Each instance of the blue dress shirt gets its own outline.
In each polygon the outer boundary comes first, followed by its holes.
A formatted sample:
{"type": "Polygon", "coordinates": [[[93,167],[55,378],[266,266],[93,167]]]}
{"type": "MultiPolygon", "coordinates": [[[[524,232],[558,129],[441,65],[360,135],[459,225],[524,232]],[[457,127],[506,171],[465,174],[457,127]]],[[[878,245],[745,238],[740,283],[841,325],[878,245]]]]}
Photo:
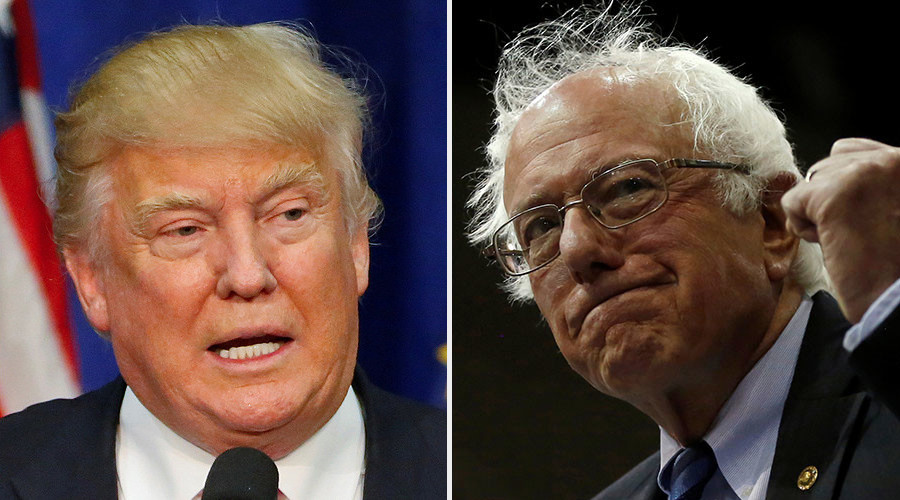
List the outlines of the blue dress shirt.
{"type": "MultiPolygon", "coordinates": [[[[764,500],[774,454],[781,417],[812,306],[812,299],[804,297],[799,307],[777,340],[738,385],[720,411],[704,439],[713,449],[719,468],[705,488],[702,498],[706,500],[764,500]]],[[[673,466],[673,458],[681,448],[676,440],[660,429],[661,451],[660,455],[661,465],[658,480],[661,489],[667,493],[660,478],[673,466]]]]}

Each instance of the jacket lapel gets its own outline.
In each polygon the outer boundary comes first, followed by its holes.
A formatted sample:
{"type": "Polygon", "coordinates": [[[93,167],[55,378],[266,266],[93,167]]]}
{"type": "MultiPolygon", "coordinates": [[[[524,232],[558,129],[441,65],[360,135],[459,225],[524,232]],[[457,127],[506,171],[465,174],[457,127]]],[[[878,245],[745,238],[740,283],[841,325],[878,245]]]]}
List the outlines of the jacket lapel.
{"type": "Polygon", "coordinates": [[[867,404],[868,398],[848,365],[848,354],[841,345],[844,333],[850,326],[842,316],[833,298],[821,292],[813,296],[814,304],[783,413],[767,493],[768,499],[831,499],[837,487],[842,464],[847,454],[847,444],[861,411],[867,404]],[[812,483],[809,472],[801,482],[800,475],[809,467],[815,467],[816,477],[812,483]],[[797,483],[812,484],[807,490],[801,489],[797,483]]]}
{"type": "Polygon", "coordinates": [[[384,391],[370,383],[358,366],[352,383],[363,409],[366,437],[366,467],[363,496],[364,500],[383,500],[404,498],[443,498],[446,490],[446,419],[434,417],[440,411],[416,405],[384,391]]]}
{"type": "Polygon", "coordinates": [[[365,425],[365,460],[366,464],[363,496],[364,500],[376,500],[394,498],[398,493],[398,487],[404,483],[404,478],[407,474],[406,464],[399,463],[391,456],[395,449],[396,443],[389,443],[385,435],[390,430],[384,426],[390,426],[390,421],[385,421],[382,407],[380,389],[371,384],[361,368],[357,367],[352,385],[358,396],[362,407],[365,425]]]}
{"type": "Polygon", "coordinates": [[[21,473],[9,479],[17,497],[25,499],[42,498],[90,499],[95,500],[116,499],[118,495],[117,479],[115,465],[115,446],[119,412],[126,385],[120,377],[100,390],[65,403],[80,407],[75,411],[54,411],[49,415],[42,416],[49,422],[53,422],[56,432],[40,444],[25,452],[32,466],[22,469],[21,473]],[[55,471],[53,477],[47,477],[47,470],[55,471]]]}

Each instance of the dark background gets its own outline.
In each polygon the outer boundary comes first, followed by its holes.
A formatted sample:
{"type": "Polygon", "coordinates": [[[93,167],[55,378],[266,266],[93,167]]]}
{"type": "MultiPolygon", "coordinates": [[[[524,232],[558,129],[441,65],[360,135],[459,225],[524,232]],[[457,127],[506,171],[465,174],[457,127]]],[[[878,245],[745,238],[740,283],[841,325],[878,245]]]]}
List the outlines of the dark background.
{"type": "MultiPolygon", "coordinates": [[[[453,296],[453,498],[463,499],[589,498],[658,448],[658,429],[653,422],[626,404],[596,392],[568,368],[534,305],[510,306],[496,285],[502,275],[464,241],[464,226],[471,216],[463,205],[475,182],[468,174],[482,164],[492,116],[489,95],[500,47],[524,26],[553,17],[577,3],[482,2],[476,9],[455,1],[452,28],[452,214],[453,296]]],[[[900,43],[897,39],[896,10],[884,2],[853,2],[840,4],[775,2],[678,2],[650,1],[658,33],[672,34],[677,41],[704,46],[717,59],[761,88],[764,96],[785,120],[802,169],[827,155],[833,141],[844,136],[862,136],[900,145],[897,65],[900,43]]]]}

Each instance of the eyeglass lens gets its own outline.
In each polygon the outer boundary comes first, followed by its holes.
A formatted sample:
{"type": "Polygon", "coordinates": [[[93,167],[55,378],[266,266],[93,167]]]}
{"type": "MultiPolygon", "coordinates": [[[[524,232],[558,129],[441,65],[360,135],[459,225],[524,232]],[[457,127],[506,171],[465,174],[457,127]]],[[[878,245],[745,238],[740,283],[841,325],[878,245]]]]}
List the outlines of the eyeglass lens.
{"type": "MultiPolygon", "coordinates": [[[[583,205],[599,223],[609,228],[618,228],[635,221],[653,212],[665,202],[667,194],[665,182],[656,163],[652,161],[636,161],[619,166],[602,173],[585,185],[581,192],[583,205]]],[[[514,274],[523,274],[546,264],[558,255],[564,215],[556,205],[542,205],[517,214],[498,230],[496,240],[499,260],[507,272],[514,274]]]]}

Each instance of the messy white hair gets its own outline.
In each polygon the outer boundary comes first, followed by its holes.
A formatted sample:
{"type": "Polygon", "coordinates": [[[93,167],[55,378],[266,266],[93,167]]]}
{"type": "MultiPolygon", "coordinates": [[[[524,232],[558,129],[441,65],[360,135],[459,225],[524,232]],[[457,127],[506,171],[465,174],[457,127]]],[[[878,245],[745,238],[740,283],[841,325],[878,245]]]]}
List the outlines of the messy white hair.
{"type": "MultiPolygon", "coordinates": [[[[469,227],[469,238],[474,244],[483,245],[490,242],[492,235],[509,217],[503,202],[504,166],[512,133],[523,112],[536,98],[557,82],[570,75],[597,68],[605,68],[620,79],[647,83],[672,95],[682,111],[679,123],[690,128],[695,154],[751,167],[750,176],[724,171],[717,173],[716,183],[723,205],[740,216],[759,207],[767,181],[785,175],[802,179],[783,125],[755,88],[696,49],[676,44],[651,32],[648,19],[631,3],[615,11],[612,6],[586,7],[570,10],[560,18],[526,29],[503,49],[493,93],[496,109],[493,134],[487,147],[488,164],[477,174],[479,182],[467,204],[475,213],[469,227]]],[[[829,286],[819,245],[802,241],[791,270],[794,279],[811,294],[829,286]]],[[[514,301],[531,300],[532,296],[529,280],[525,277],[508,277],[503,286],[514,301]]]]}

